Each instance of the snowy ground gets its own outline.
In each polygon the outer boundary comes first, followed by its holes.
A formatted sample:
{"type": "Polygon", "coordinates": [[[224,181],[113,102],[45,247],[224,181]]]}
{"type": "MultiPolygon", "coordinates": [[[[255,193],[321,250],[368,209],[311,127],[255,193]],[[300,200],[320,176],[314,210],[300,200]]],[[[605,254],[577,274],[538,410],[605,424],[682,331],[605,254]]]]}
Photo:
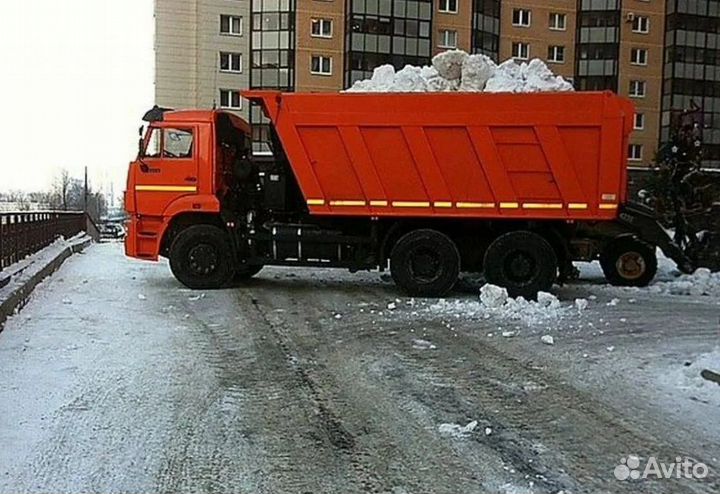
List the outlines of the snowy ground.
{"type": "MultiPolygon", "coordinates": [[[[704,369],[720,372],[718,293],[703,295],[662,283],[641,291],[606,288],[595,265],[585,265],[581,282],[556,289],[543,310],[526,303],[484,311],[478,296],[479,287],[467,281],[453,297],[444,301],[401,298],[385,275],[268,268],[246,287],[199,293],[180,288],[164,266],[124,259],[120,244],[100,244],[70,259],[52,278],[40,286],[25,309],[7,322],[0,344],[0,493],[33,492],[311,492],[446,493],[719,492],[720,386],[699,376],[704,369]],[[689,456],[711,467],[706,480],[617,481],[612,474],[620,459],[632,454],[671,462],[678,456],[689,456]]],[[[668,264],[663,265],[660,282],[679,283],[668,264]]]]}

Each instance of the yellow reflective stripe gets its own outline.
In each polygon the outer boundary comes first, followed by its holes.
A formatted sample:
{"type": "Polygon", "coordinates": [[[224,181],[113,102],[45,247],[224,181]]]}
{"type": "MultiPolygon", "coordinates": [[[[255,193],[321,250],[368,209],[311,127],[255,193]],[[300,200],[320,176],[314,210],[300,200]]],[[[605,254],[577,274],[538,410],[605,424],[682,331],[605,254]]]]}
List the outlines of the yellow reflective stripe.
{"type": "Polygon", "coordinates": [[[575,210],[583,210],[588,209],[588,204],[584,203],[569,203],[568,205],[568,209],[575,210]]]}
{"type": "Polygon", "coordinates": [[[308,199],[306,203],[310,206],[323,206],[325,203],[324,199],[308,199]]]}
{"type": "Polygon", "coordinates": [[[519,204],[516,202],[501,202],[500,204],[500,208],[505,209],[515,209],[519,208],[519,204]]]}
{"type": "Polygon", "coordinates": [[[451,208],[452,206],[452,202],[442,201],[437,201],[439,202],[434,202],[434,207],[437,208],[451,208]]]}
{"type": "Polygon", "coordinates": [[[496,204],[494,203],[489,203],[467,202],[459,202],[455,204],[457,208],[495,208],[496,204]]]}
{"type": "Polygon", "coordinates": [[[619,208],[617,204],[600,204],[599,207],[601,209],[608,210],[615,209],[619,208]]]}
{"type": "Polygon", "coordinates": [[[375,207],[384,207],[388,206],[388,201],[382,200],[374,200],[370,201],[370,206],[375,207]]]}
{"type": "Polygon", "coordinates": [[[136,191],[143,191],[166,192],[197,192],[197,186],[177,186],[155,185],[137,185],[135,188],[136,191]]]}
{"type": "Polygon", "coordinates": [[[562,209],[564,204],[558,203],[523,203],[523,209],[562,209]]]}
{"type": "Polygon", "coordinates": [[[401,201],[397,201],[392,203],[393,207],[416,208],[430,207],[430,203],[428,202],[421,202],[401,201]]]}
{"type": "Polygon", "coordinates": [[[337,200],[335,201],[330,201],[330,206],[366,206],[366,202],[365,201],[355,200],[337,200]]]}

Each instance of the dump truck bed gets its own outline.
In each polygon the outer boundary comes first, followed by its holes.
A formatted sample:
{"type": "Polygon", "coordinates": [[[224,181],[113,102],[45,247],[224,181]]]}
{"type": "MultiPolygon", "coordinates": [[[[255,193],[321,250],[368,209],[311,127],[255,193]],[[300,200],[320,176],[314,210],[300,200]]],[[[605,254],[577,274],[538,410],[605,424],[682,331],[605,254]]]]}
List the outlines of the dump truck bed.
{"type": "Polygon", "coordinates": [[[633,125],[634,108],[630,101],[608,92],[517,94],[449,93],[334,93],[330,94],[247,91],[244,97],[261,104],[274,126],[312,215],[495,218],[590,220],[614,220],[626,194],[626,152],[633,125]]]}

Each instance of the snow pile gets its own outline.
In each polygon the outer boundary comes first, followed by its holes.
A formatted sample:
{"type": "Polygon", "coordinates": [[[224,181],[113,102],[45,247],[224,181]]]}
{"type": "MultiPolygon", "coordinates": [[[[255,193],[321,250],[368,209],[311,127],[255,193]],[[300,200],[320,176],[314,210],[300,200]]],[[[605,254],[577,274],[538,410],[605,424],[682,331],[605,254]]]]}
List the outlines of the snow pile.
{"type": "Polygon", "coordinates": [[[439,425],[438,430],[441,435],[453,437],[457,438],[461,438],[465,437],[475,430],[478,424],[478,421],[473,421],[464,426],[461,426],[457,424],[444,423],[439,425]]]}
{"type": "Polygon", "coordinates": [[[560,320],[571,313],[574,308],[577,313],[577,306],[563,306],[559,300],[554,295],[544,292],[538,292],[537,301],[530,301],[520,297],[515,298],[509,297],[507,289],[486,283],[481,289],[479,303],[475,301],[451,300],[441,300],[429,306],[429,310],[435,313],[451,315],[458,318],[475,317],[481,317],[485,319],[492,317],[510,321],[519,321],[532,326],[560,320]]]}
{"type": "Polygon", "coordinates": [[[534,59],[527,63],[517,63],[513,58],[497,65],[488,57],[482,54],[470,55],[461,50],[450,50],[433,57],[432,66],[419,67],[408,65],[396,72],[392,65],[384,65],[376,68],[371,79],[356,82],[347,92],[446,92],[450,91],[473,92],[508,92],[515,93],[561,91],[573,91],[572,84],[561,77],[554,74],[542,60],[534,59]]]}
{"type": "Polygon", "coordinates": [[[694,274],[688,275],[681,275],[677,279],[672,281],[658,282],[650,286],[649,289],[652,293],[678,295],[703,296],[720,296],[720,272],[712,273],[709,269],[703,268],[699,268],[694,274]]]}
{"type": "Polygon", "coordinates": [[[703,371],[709,371],[716,374],[720,372],[720,348],[716,348],[714,351],[700,355],[692,361],[687,363],[681,368],[669,373],[663,373],[661,379],[667,387],[673,389],[687,391],[691,393],[699,391],[703,392],[707,392],[707,395],[703,394],[703,398],[709,398],[713,397],[714,401],[720,403],[720,387],[717,383],[703,377],[703,371]]]}

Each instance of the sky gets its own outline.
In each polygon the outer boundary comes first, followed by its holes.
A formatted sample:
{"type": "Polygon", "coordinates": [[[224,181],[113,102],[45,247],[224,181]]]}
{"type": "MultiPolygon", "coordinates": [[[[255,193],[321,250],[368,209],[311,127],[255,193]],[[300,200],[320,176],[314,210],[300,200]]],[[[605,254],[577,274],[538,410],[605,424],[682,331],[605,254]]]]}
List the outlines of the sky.
{"type": "Polygon", "coordinates": [[[0,6],[0,135],[0,191],[17,190],[31,191],[48,189],[60,170],[65,167],[72,176],[82,177],[84,166],[88,167],[91,184],[97,189],[109,192],[111,182],[118,197],[124,189],[127,166],[137,153],[137,132],[142,116],[153,104],[154,50],[153,0],[35,0],[30,1],[1,1],[0,6]]]}

